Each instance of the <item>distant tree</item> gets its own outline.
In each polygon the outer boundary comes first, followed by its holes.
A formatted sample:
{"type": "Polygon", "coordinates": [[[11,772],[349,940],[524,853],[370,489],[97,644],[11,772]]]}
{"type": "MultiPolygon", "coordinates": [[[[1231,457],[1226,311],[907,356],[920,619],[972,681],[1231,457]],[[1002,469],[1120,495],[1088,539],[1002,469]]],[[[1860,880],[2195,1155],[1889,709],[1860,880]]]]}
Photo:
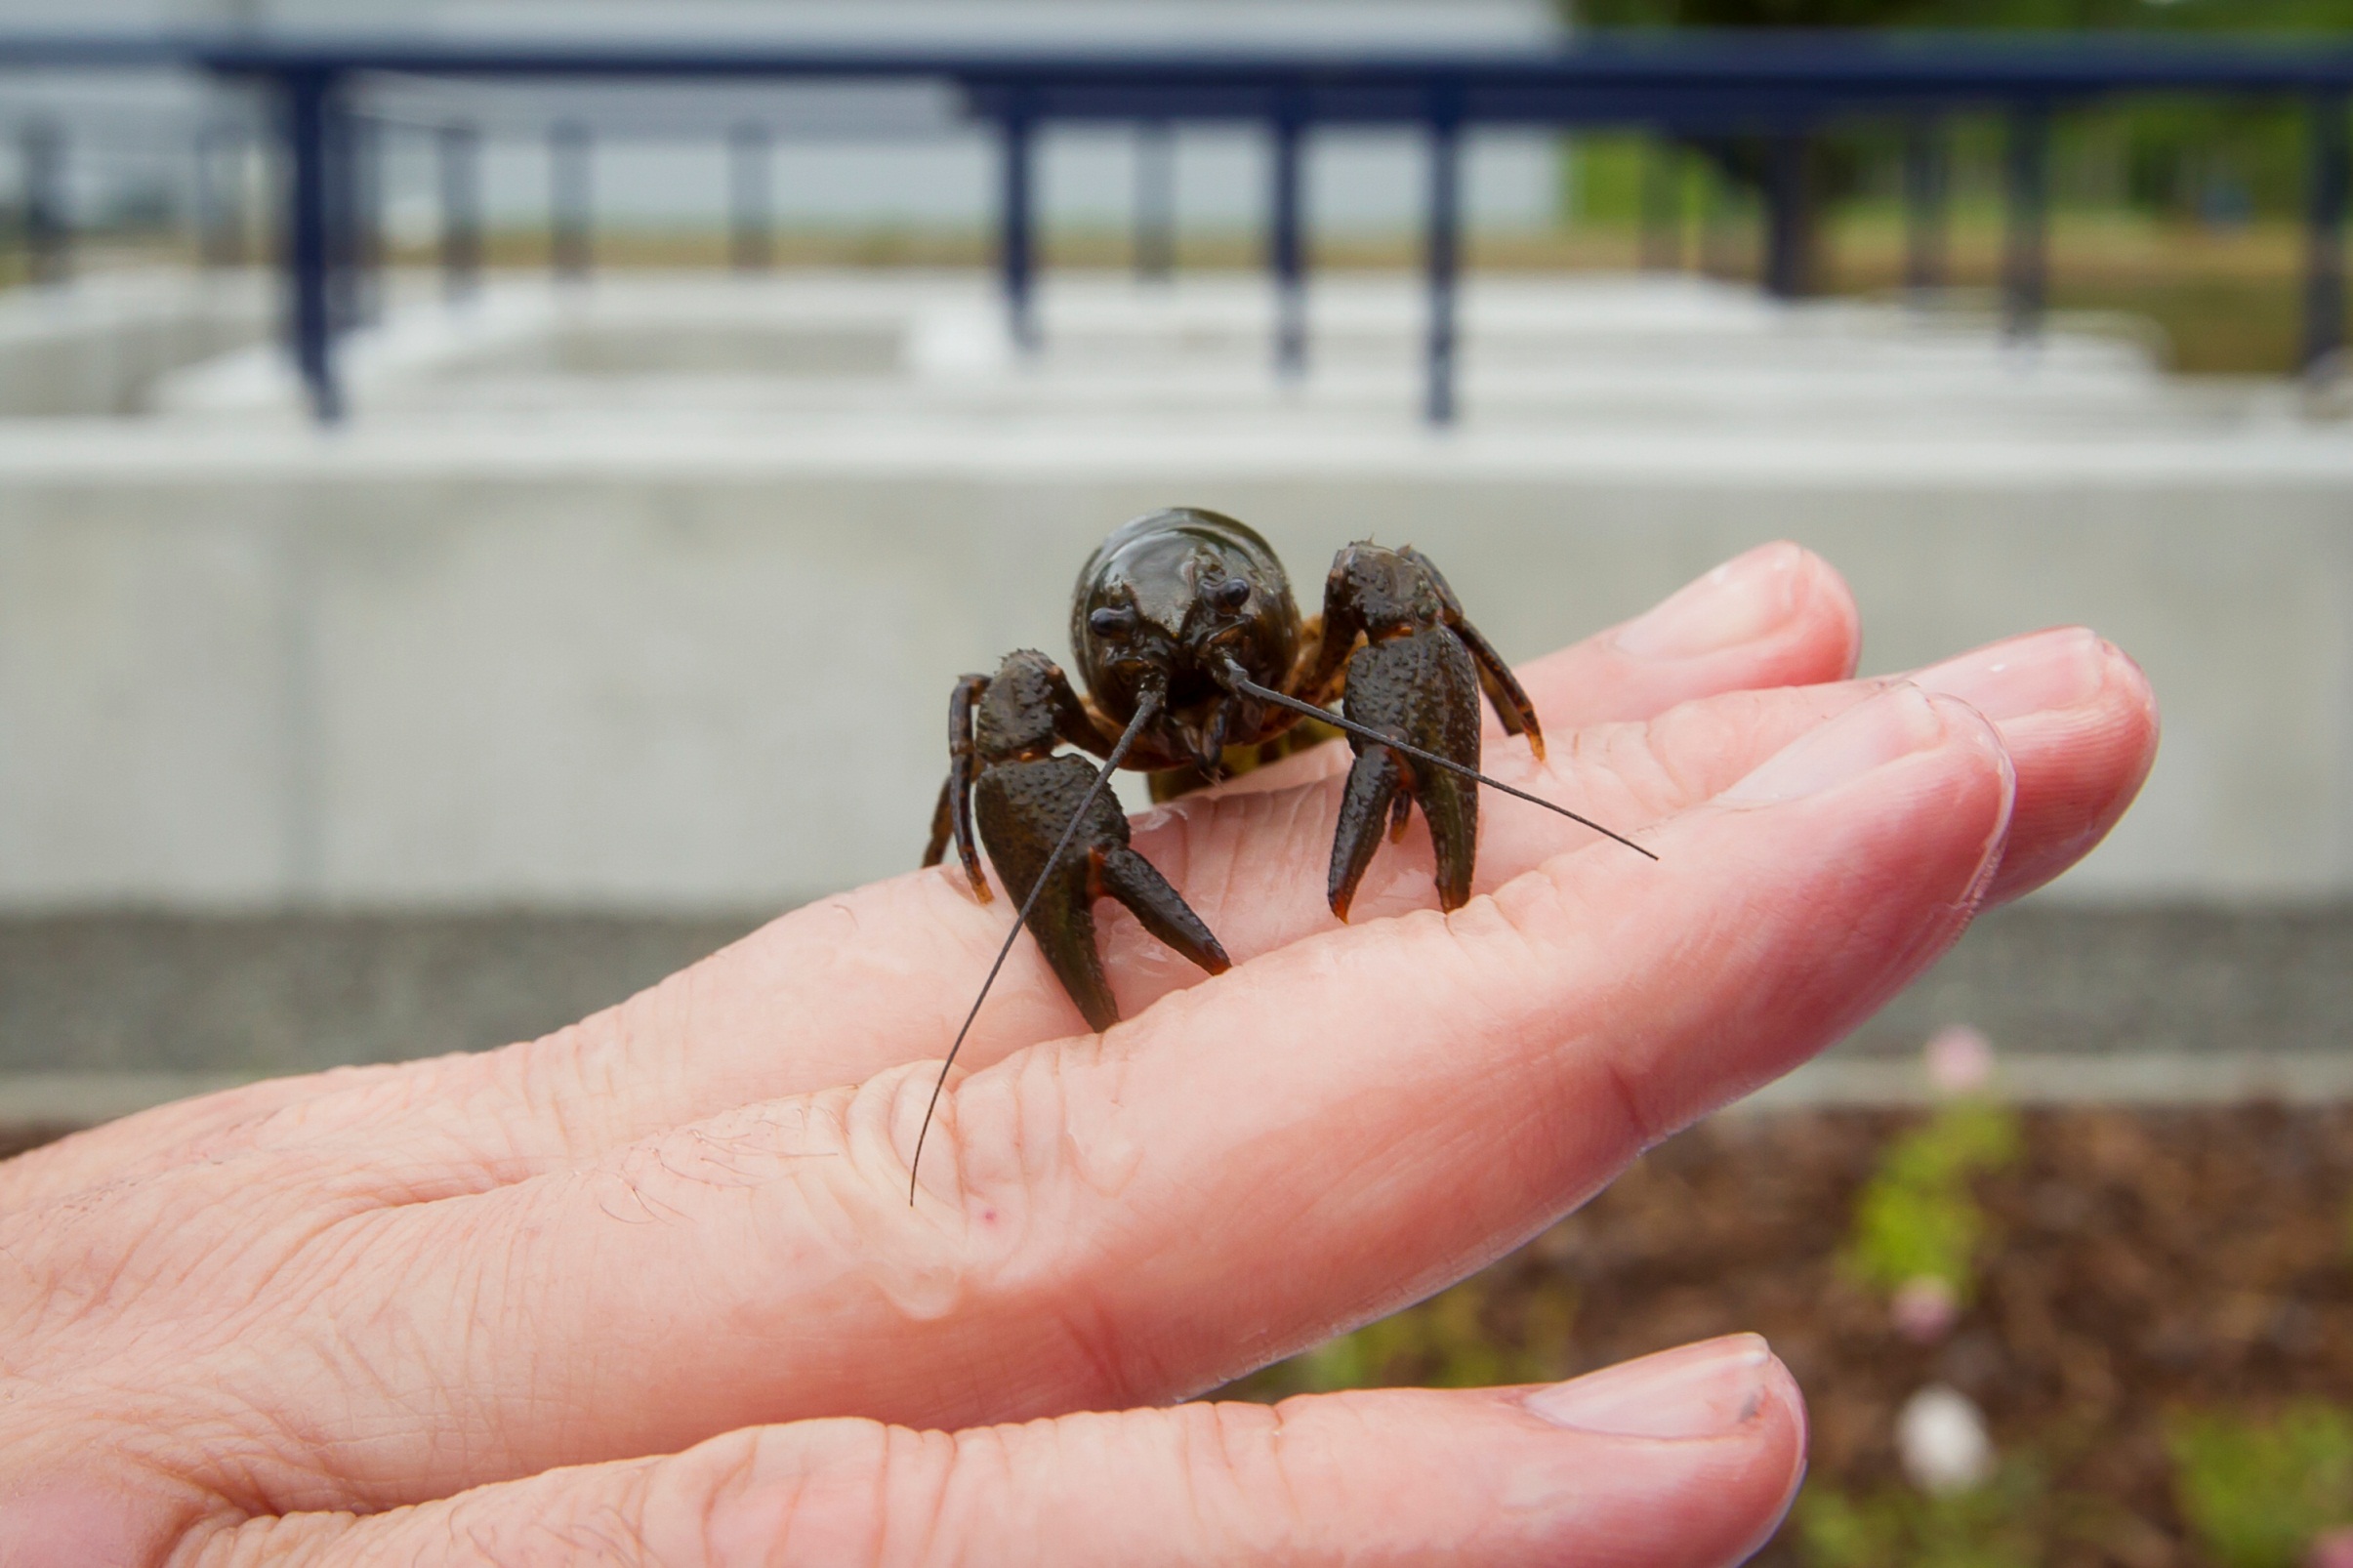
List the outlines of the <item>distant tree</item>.
{"type": "Polygon", "coordinates": [[[2282,31],[2304,32],[2353,30],[2353,0],[1557,0],[1564,14],[1575,23],[1599,26],[1689,26],[1769,28],[1921,27],[1926,28],[2282,31]]]}
{"type": "MultiPolygon", "coordinates": [[[[2353,33],[2353,0],[1553,0],[1573,26],[1838,30],[1872,28],[1953,30],[2295,33],[2353,33]]],[[[2209,198],[2231,192],[2240,207],[2251,197],[2262,210],[2284,209],[2299,198],[2303,156],[2299,122],[2271,103],[2172,103],[2121,104],[2097,111],[2123,119],[2129,192],[2139,206],[2187,214],[2212,204],[2209,198]]],[[[1799,224],[1801,255],[1815,249],[1815,210],[1847,194],[1861,166],[1861,138],[1835,133],[1819,138],[1808,159],[1799,224]]],[[[1754,138],[1689,138],[1685,144],[1711,158],[1728,179],[1762,189],[1768,151],[1754,138]]]]}

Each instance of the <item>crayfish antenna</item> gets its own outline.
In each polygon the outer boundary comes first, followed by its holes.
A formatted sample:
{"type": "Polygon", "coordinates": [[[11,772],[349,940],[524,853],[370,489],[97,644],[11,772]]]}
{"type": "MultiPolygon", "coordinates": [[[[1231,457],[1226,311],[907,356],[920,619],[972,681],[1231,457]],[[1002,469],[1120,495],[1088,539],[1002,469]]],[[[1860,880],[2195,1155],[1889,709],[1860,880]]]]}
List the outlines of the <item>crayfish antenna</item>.
{"type": "Polygon", "coordinates": [[[916,1206],[921,1153],[952,1065],[1015,941],[1026,927],[1027,920],[1096,796],[1123,761],[1145,724],[1160,709],[1161,693],[1148,689],[1142,696],[1132,719],[1078,805],[1068,825],[1051,852],[1023,903],[944,1061],[929,1101],[917,1144],[910,1163],[910,1207],[916,1206]]]}
{"type": "Polygon", "coordinates": [[[1255,698],[1281,706],[1470,779],[1505,794],[1529,802],[1576,822],[1655,861],[1660,858],[1655,852],[1602,825],[1545,799],[1504,783],[1466,765],[1377,730],[1323,708],[1264,686],[1250,679],[1237,664],[1229,662],[1225,671],[1233,688],[1255,698]]]}

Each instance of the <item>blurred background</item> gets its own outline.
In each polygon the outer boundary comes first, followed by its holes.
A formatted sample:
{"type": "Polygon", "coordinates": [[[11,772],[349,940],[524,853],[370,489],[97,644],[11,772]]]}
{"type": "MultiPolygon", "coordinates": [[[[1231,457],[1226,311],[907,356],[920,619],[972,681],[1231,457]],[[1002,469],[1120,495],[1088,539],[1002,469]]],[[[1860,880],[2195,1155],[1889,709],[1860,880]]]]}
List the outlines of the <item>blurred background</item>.
{"type": "Polygon", "coordinates": [[[941,773],[940,716],[952,679],[1022,644],[1058,649],[1076,567],[1109,526],[1163,504],[1214,506],[1259,526],[1305,582],[1355,537],[1427,550],[1506,654],[1527,658],[1623,618],[1742,548],[1784,537],[1823,552],[1856,586],[1875,673],[2042,625],[2089,622],[2144,662],[2166,710],[2166,746],[2139,806],[2079,871],[1979,925],[1942,966],[1822,1062],[1656,1151],[1599,1201],[1465,1287],[1239,1385],[1251,1397],[1357,1383],[1548,1379],[1706,1333],[1761,1328],[1799,1373],[1817,1417],[1813,1478],[1774,1560],[1801,1563],[2353,1563],[2353,390],[2342,353],[2349,0],[0,0],[0,1133],[12,1148],[201,1089],[282,1072],[502,1045],[602,1008],[804,900],[914,864],[941,773]],[[1714,81],[1452,100],[1441,66],[1592,59],[1864,64],[1897,85],[1870,101],[1714,81]],[[1187,97],[1148,71],[1172,61],[1260,63],[1255,87],[1187,97]],[[899,61],[891,71],[710,71],[749,58],[899,61]],[[1346,104],[1337,62],[1373,59],[1411,88],[1346,104]],[[554,69],[565,57],[697,60],[695,70],[554,69]],[[1101,79],[1030,81],[1003,64],[1053,56],[1101,79]]]}

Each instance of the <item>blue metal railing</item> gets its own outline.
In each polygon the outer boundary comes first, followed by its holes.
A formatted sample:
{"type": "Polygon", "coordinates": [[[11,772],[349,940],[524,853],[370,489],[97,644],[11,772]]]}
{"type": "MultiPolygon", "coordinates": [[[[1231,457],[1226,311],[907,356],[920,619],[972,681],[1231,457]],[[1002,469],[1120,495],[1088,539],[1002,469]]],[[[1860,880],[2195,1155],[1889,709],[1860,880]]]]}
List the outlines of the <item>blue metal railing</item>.
{"type": "Polygon", "coordinates": [[[1906,116],[1917,127],[1911,268],[1923,273],[1935,264],[1928,236],[1943,184],[1927,153],[1926,125],[1956,110],[1997,108],[2009,117],[2004,294],[2010,330],[2033,331],[2044,296],[2047,125],[2054,109],[2119,94],[2166,91],[2300,97],[2310,109],[2304,358],[2309,367],[2337,347],[2344,325],[2343,222],[2348,189],[2347,93],[2353,91],[2353,46],[2326,40],[2127,36],[1589,34],[1557,52],[1507,55],[1052,53],[417,41],[405,39],[0,34],[0,67],[185,67],[271,85],[287,152],[282,230],[292,351],[321,419],[339,414],[333,349],[345,275],[354,264],[351,84],[379,73],[476,79],[933,80],[954,86],[972,116],[997,126],[1001,155],[999,266],[1014,341],[1036,347],[1035,153],[1041,126],[1072,122],[1257,122],[1274,136],[1269,258],[1278,290],[1277,367],[1295,373],[1306,356],[1299,150],[1315,126],[1419,126],[1428,141],[1426,410],[1433,423],[1454,418],[1463,133],[1476,126],[1638,126],[1676,136],[1768,137],[1766,286],[1787,296],[1801,290],[1804,142],[1827,122],[1862,114],[1906,116]]]}

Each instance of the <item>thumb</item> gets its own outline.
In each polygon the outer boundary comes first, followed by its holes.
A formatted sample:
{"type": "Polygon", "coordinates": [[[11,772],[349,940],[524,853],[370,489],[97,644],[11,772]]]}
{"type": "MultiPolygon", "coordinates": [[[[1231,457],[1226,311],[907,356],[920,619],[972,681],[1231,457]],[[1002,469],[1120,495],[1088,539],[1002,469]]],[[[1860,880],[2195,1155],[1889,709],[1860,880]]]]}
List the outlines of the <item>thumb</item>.
{"type": "Polygon", "coordinates": [[[1466,1568],[1546,1563],[1709,1565],[1734,1562],[1763,1543],[1787,1506],[1801,1470],[1805,1418],[1796,1385],[1760,1339],[1741,1335],[1662,1353],[1558,1385],[1531,1388],[1367,1391],[1299,1398],[1278,1406],[1200,1403],[940,1434],[835,1419],[734,1432],[672,1457],[560,1470],[374,1517],[300,1516],[234,1527],[200,1553],[208,1563],[329,1565],[426,1561],[454,1564],[594,1560],[661,1562],[667,1568],[871,1568],[936,1561],[1027,1568],[1166,1568],[1445,1562],[1466,1568]]]}

